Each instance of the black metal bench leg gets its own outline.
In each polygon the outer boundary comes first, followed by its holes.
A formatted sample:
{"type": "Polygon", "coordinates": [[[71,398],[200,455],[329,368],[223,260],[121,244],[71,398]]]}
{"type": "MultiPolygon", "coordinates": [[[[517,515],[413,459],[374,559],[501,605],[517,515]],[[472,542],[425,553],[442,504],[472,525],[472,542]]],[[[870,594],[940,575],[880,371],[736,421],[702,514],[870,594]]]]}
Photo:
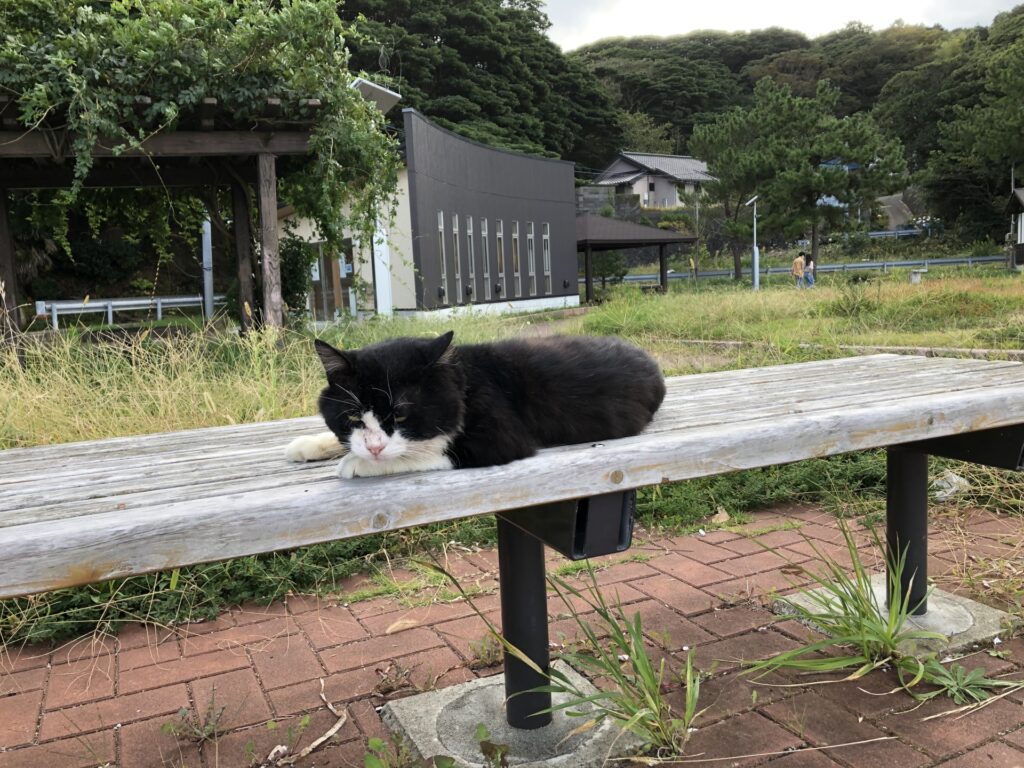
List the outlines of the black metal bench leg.
{"type": "MultiPolygon", "coordinates": [[[[497,522],[502,632],[507,641],[522,652],[546,673],[549,667],[548,621],[543,543],[499,516],[497,522]]],[[[551,706],[551,693],[521,693],[546,684],[550,681],[507,652],[504,661],[507,721],[513,728],[534,729],[551,723],[551,714],[533,715],[551,706]]]]}
{"type": "MultiPolygon", "coordinates": [[[[887,450],[887,533],[886,540],[889,559],[894,560],[906,550],[906,559],[900,582],[900,593],[904,596],[910,593],[909,606],[914,616],[927,613],[927,557],[928,535],[927,525],[928,489],[928,453],[893,446],[887,450]]],[[[887,592],[891,593],[891,577],[887,582],[887,592]]]]}

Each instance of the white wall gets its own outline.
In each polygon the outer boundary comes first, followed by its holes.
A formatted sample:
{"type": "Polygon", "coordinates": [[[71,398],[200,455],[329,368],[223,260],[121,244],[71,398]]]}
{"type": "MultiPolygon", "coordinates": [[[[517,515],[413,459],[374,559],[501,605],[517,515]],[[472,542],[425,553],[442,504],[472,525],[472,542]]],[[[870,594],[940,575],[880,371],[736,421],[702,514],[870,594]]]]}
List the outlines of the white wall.
{"type": "Polygon", "coordinates": [[[658,176],[644,176],[633,184],[632,190],[634,194],[640,195],[642,206],[650,208],[658,208],[675,207],[679,205],[679,198],[675,182],[664,177],[658,176]],[[649,191],[649,182],[653,182],[655,187],[654,191],[649,191]]]}

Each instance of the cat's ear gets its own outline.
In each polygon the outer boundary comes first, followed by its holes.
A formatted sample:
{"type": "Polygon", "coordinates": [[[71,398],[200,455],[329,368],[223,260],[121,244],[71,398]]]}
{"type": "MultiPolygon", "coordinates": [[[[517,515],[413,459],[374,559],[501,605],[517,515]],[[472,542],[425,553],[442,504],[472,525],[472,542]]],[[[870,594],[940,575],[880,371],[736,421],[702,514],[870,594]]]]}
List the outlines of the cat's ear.
{"type": "Polygon", "coordinates": [[[317,338],[314,342],[316,351],[324,367],[326,373],[329,377],[340,374],[342,375],[351,373],[354,369],[355,359],[353,353],[344,352],[317,338]]]}
{"type": "Polygon", "coordinates": [[[433,364],[445,357],[448,351],[454,335],[454,331],[450,331],[435,339],[429,342],[427,349],[427,359],[426,363],[428,366],[433,364]]]}

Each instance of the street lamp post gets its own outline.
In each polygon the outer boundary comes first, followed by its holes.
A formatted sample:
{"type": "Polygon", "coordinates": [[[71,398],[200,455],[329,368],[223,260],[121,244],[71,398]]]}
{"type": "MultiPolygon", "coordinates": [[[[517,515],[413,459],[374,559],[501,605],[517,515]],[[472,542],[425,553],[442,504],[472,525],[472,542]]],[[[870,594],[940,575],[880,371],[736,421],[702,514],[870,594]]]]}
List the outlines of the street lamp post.
{"type": "Polygon", "coordinates": [[[753,260],[752,264],[753,278],[753,290],[759,290],[759,251],[757,243],[757,201],[760,195],[755,195],[745,203],[745,207],[753,205],[753,260]]]}

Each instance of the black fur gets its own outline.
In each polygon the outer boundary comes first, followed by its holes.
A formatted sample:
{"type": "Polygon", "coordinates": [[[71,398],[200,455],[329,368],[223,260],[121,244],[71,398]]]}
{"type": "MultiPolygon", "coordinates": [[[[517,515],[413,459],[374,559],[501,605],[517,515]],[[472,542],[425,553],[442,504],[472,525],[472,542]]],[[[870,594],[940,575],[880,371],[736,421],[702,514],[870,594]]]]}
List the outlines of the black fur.
{"type": "Polygon", "coordinates": [[[456,468],[498,465],[533,455],[539,448],[596,441],[636,435],[648,424],[665,396],[664,379],[655,361],[639,349],[617,339],[585,337],[553,337],[451,347],[451,332],[432,340],[400,338],[371,345],[360,350],[342,352],[319,340],[315,344],[329,376],[318,405],[327,425],[347,446],[355,418],[372,409],[389,435],[397,427],[410,439],[428,439],[443,434],[452,438],[447,452],[456,468]]]}

